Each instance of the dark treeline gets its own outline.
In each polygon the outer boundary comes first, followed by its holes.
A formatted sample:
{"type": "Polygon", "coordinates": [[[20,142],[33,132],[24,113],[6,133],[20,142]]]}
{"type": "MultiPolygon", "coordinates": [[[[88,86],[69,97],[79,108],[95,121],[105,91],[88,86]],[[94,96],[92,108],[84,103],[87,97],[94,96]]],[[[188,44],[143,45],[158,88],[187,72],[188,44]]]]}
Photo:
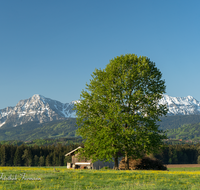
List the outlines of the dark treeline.
{"type": "MultiPolygon", "coordinates": [[[[30,146],[23,144],[19,146],[10,144],[0,144],[0,165],[3,166],[66,166],[66,162],[71,162],[71,157],[65,157],[65,154],[71,151],[79,146],[82,146],[82,144],[76,144],[64,145],[60,144],[56,145],[40,146],[36,145],[30,146]]],[[[200,163],[200,144],[186,144],[182,145],[168,145],[158,154],[154,156],[160,160],[165,164],[195,164],[200,163]]]]}
{"type": "Polygon", "coordinates": [[[65,154],[71,151],[79,146],[81,146],[81,144],[72,144],[65,146],[67,145],[58,144],[56,147],[55,145],[41,146],[36,145],[30,146],[23,144],[19,146],[17,145],[3,144],[2,146],[0,143],[0,165],[3,166],[62,166],[66,165],[67,162],[70,162],[71,158],[69,157],[65,157],[65,154]]]}
{"type": "Polygon", "coordinates": [[[182,144],[177,145],[166,145],[166,146],[159,154],[155,155],[155,157],[162,161],[165,164],[200,164],[200,144],[182,144]]]}

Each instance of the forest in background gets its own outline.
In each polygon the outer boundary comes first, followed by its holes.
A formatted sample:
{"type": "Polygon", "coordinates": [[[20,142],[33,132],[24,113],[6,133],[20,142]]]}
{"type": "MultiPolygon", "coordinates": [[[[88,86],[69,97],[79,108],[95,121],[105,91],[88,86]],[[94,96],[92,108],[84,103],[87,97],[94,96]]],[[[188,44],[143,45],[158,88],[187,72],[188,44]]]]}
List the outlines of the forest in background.
{"type": "MultiPolygon", "coordinates": [[[[82,138],[75,136],[76,126],[76,119],[73,118],[61,121],[56,121],[44,124],[40,124],[32,122],[24,125],[13,128],[5,127],[5,126],[0,129],[0,165],[3,166],[62,166],[69,162],[71,158],[64,155],[82,144],[82,138]],[[5,136],[12,137],[9,141],[4,138],[5,136]]],[[[187,116],[172,116],[161,118],[163,122],[160,122],[160,129],[167,130],[167,134],[169,139],[165,141],[166,146],[160,153],[153,156],[159,159],[165,164],[193,164],[200,163],[200,144],[198,143],[200,140],[200,115],[189,115],[187,116]]]]}
{"type": "Polygon", "coordinates": [[[83,144],[81,143],[77,144],[63,145],[59,143],[59,144],[56,145],[40,146],[37,145],[29,146],[25,144],[21,144],[20,146],[16,145],[10,145],[8,144],[0,145],[0,165],[3,166],[62,166],[66,165],[66,163],[71,161],[71,157],[65,157],[65,154],[73,150],[79,146],[83,146],[83,144]]]}
{"type": "MultiPolygon", "coordinates": [[[[36,145],[29,146],[26,144],[17,145],[7,144],[0,144],[0,165],[3,166],[66,166],[67,162],[71,162],[71,156],[64,157],[66,156],[64,155],[73,150],[79,146],[83,146],[83,143],[77,143],[66,145],[59,143],[57,145],[53,145],[41,146],[36,145]]],[[[190,144],[178,145],[168,145],[166,144],[165,148],[161,150],[159,154],[154,155],[154,157],[160,160],[165,164],[195,164],[200,163],[200,144],[195,144],[188,145],[190,144]]]]}

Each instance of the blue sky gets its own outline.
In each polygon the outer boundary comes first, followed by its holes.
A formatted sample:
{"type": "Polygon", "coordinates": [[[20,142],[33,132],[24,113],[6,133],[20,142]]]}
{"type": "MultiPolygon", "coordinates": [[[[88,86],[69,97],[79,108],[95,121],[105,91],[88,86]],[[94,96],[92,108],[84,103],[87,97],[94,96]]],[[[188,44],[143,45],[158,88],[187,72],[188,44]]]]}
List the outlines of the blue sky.
{"type": "Polygon", "coordinates": [[[85,84],[89,82],[92,73],[96,68],[104,69],[111,59],[120,55],[130,53],[149,57],[153,61],[163,74],[163,78],[166,82],[166,90],[168,95],[182,97],[190,95],[200,101],[199,75],[200,69],[200,62],[199,58],[200,50],[200,1],[178,0],[170,0],[166,1],[162,0],[95,0],[61,0],[57,1],[53,0],[11,0],[7,1],[0,1],[0,78],[1,82],[0,105],[0,109],[10,106],[15,106],[19,100],[29,98],[35,94],[39,94],[65,103],[79,99],[81,91],[85,88],[85,84]]]}

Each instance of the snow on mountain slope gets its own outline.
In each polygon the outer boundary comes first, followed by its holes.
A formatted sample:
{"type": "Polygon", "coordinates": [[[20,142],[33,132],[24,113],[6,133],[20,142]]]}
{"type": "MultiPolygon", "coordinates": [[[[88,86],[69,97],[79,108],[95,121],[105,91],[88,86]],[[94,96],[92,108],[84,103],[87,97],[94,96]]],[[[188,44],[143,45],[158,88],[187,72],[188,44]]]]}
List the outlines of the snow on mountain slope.
{"type": "Polygon", "coordinates": [[[56,120],[72,117],[75,117],[75,113],[77,113],[73,110],[74,104],[75,103],[68,103],[64,104],[58,101],[36,94],[31,97],[31,98],[23,100],[20,100],[16,106],[14,107],[9,107],[0,110],[0,127],[9,122],[9,123],[13,123],[13,126],[17,126],[26,123],[30,121],[37,121],[41,123],[56,120]]]}
{"type": "Polygon", "coordinates": [[[172,97],[167,95],[163,95],[163,97],[160,101],[159,103],[162,104],[166,104],[168,108],[168,115],[185,115],[196,114],[200,114],[200,102],[195,99],[195,98],[191,96],[183,97],[172,97]]]}
{"type": "MultiPolygon", "coordinates": [[[[0,127],[5,126],[3,125],[8,124],[15,127],[22,124],[26,123],[30,121],[37,121],[40,123],[42,123],[55,120],[59,120],[71,117],[76,118],[76,112],[73,108],[75,104],[80,101],[73,101],[70,103],[62,103],[58,101],[36,94],[31,97],[31,98],[19,101],[15,107],[9,107],[0,110],[0,127]]],[[[162,104],[166,104],[168,108],[168,115],[181,115],[200,114],[200,102],[191,96],[183,97],[172,97],[167,95],[163,95],[163,97],[159,103],[162,104]]]]}

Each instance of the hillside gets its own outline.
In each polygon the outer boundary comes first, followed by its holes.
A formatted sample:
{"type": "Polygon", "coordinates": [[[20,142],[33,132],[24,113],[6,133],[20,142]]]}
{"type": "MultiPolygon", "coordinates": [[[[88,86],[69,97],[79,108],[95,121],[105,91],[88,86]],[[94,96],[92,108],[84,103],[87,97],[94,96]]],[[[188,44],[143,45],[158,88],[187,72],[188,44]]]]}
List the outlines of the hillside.
{"type": "Polygon", "coordinates": [[[199,141],[200,139],[200,123],[195,123],[197,124],[185,124],[178,128],[169,130],[169,132],[167,132],[167,135],[169,139],[177,139],[188,140],[192,140],[199,141]]]}
{"type": "Polygon", "coordinates": [[[170,139],[179,139],[186,140],[199,141],[200,139],[200,115],[177,115],[175,116],[161,117],[162,122],[157,123],[161,126],[158,128],[165,130],[163,131],[167,130],[167,137],[170,139]]]}
{"type": "Polygon", "coordinates": [[[192,124],[199,123],[200,121],[200,115],[174,115],[176,116],[172,116],[162,117],[161,119],[162,121],[157,123],[161,126],[159,128],[163,130],[172,129],[176,129],[180,127],[185,124],[192,124]]]}
{"type": "MultiPolygon", "coordinates": [[[[10,116],[7,121],[0,129],[0,141],[15,140],[31,141],[35,139],[48,139],[69,138],[76,137],[75,131],[77,130],[76,123],[76,118],[62,118],[62,120],[49,121],[45,123],[41,123],[38,121],[30,121],[16,127],[13,127],[13,121],[10,116]]],[[[200,115],[175,115],[173,116],[161,117],[162,122],[157,123],[161,126],[158,129],[169,130],[168,134],[169,138],[188,139],[186,140],[192,139],[198,137],[198,127],[195,126],[199,123],[200,123],[200,115]],[[181,131],[183,126],[192,125],[185,130],[184,134],[181,131]],[[190,131],[191,126],[197,127],[195,129],[191,129],[191,133],[190,131]],[[178,129],[177,131],[173,129],[178,129]],[[187,135],[188,132],[188,137],[187,135]]]]}
{"type": "Polygon", "coordinates": [[[75,132],[77,128],[76,125],[76,119],[74,118],[70,118],[62,121],[54,121],[46,123],[31,122],[23,124],[17,127],[13,127],[3,126],[0,130],[0,141],[5,140],[19,140],[28,141],[36,139],[64,138],[65,137],[76,137],[75,132]]]}

